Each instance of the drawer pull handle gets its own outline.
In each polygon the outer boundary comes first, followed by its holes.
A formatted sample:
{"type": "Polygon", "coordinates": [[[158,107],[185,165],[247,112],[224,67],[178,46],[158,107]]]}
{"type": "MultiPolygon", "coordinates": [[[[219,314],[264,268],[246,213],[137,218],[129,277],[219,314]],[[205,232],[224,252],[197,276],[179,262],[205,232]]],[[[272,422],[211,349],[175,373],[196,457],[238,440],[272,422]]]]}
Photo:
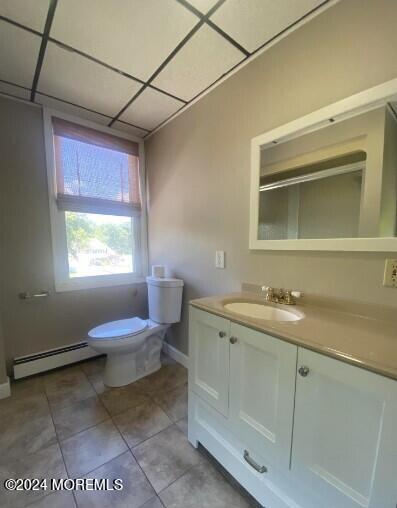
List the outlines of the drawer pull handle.
{"type": "Polygon", "coordinates": [[[219,337],[222,338],[223,338],[227,335],[226,332],[222,331],[219,331],[219,337]]]}
{"type": "Polygon", "coordinates": [[[233,344],[237,343],[237,338],[235,337],[230,337],[230,343],[233,344]]]}
{"type": "Polygon", "coordinates": [[[244,450],[244,458],[248,464],[258,472],[262,474],[263,473],[267,472],[268,470],[265,465],[260,466],[256,461],[251,458],[248,451],[246,450],[244,450]]]}
{"type": "Polygon", "coordinates": [[[43,291],[36,293],[32,294],[27,292],[23,292],[18,295],[20,299],[25,300],[35,298],[41,298],[48,297],[50,293],[48,292],[50,291],[43,291]]]}

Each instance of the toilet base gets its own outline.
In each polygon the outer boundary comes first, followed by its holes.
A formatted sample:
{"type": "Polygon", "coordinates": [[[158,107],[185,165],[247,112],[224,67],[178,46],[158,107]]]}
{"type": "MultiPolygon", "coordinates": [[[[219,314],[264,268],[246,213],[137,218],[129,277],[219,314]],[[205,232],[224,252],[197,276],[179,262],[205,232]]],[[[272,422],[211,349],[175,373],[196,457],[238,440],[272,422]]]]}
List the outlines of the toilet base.
{"type": "Polygon", "coordinates": [[[119,387],[127,385],[155,372],[161,368],[161,364],[160,360],[149,368],[145,370],[140,370],[136,368],[136,353],[130,353],[132,354],[114,355],[108,355],[106,362],[104,376],[104,384],[109,387],[119,387]]]}
{"type": "Polygon", "coordinates": [[[149,327],[141,333],[132,336],[114,340],[110,338],[106,340],[98,339],[91,339],[87,342],[94,350],[107,355],[104,376],[104,384],[109,387],[121,387],[132,383],[158,370],[161,366],[160,356],[165,334],[170,325],[165,325],[149,322],[149,327]]]}

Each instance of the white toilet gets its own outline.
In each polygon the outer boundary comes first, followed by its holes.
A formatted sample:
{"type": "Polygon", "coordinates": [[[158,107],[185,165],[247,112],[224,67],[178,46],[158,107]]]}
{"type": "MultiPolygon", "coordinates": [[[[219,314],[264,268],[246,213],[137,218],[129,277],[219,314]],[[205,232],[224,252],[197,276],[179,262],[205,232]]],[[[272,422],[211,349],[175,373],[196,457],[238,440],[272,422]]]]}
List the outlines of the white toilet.
{"type": "Polygon", "coordinates": [[[160,355],[165,334],[170,325],[180,321],[183,280],[171,278],[147,277],[149,312],[149,320],[144,320],[136,317],[105,323],[89,331],[87,344],[97,352],[108,355],[105,368],[104,383],[110,387],[117,387],[129,384],[161,368],[160,355]]]}

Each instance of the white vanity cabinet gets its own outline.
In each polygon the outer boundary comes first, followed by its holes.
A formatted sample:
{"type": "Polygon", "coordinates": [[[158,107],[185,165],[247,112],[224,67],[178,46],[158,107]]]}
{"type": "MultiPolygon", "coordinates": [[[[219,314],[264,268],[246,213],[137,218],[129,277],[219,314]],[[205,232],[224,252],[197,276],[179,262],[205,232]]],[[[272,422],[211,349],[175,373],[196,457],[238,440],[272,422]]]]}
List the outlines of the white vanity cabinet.
{"type": "Polygon", "coordinates": [[[305,349],[191,306],[190,315],[189,424],[189,439],[195,447],[199,441],[265,508],[397,508],[397,382],[354,366],[305,349]]]}

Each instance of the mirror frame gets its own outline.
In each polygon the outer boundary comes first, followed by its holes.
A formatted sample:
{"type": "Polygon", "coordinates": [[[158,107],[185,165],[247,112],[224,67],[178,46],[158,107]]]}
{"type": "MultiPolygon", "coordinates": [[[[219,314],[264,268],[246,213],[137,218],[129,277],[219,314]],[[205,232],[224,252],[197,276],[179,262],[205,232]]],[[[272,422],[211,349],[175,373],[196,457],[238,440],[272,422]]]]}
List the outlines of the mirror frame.
{"type": "Polygon", "coordinates": [[[251,169],[249,246],[250,250],[298,250],[321,251],[355,251],[378,252],[397,252],[397,237],[361,238],[313,239],[258,240],[258,225],[260,161],[261,149],[272,145],[276,142],[280,143],[329,126],[330,122],[335,123],[339,122],[385,105],[391,100],[397,98],[397,79],[393,79],[334,103],[251,139],[251,169]]]}

